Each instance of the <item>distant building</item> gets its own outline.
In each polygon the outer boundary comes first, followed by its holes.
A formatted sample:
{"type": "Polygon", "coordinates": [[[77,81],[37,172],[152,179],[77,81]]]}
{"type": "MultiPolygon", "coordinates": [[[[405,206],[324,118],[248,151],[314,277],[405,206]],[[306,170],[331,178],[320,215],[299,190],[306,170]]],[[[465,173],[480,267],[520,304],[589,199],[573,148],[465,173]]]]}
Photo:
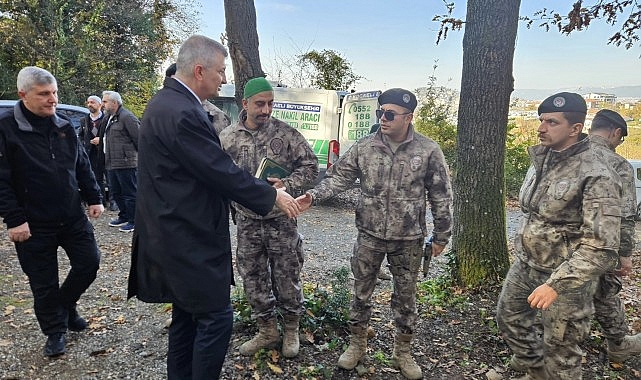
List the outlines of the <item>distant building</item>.
{"type": "Polygon", "coordinates": [[[597,93],[590,93],[582,95],[586,101],[588,109],[594,109],[609,108],[613,107],[616,103],[617,98],[615,94],[597,93]]]}
{"type": "Polygon", "coordinates": [[[641,101],[640,99],[632,98],[627,98],[619,101],[619,106],[624,110],[629,110],[633,108],[641,101]]]}

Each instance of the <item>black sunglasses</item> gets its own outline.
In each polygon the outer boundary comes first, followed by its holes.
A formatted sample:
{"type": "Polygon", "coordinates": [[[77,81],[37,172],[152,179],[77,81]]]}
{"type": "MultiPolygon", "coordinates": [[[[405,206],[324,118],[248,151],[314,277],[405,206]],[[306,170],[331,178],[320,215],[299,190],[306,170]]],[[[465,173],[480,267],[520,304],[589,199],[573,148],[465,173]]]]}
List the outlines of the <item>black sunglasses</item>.
{"type": "Polygon", "coordinates": [[[390,121],[394,120],[395,116],[400,115],[406,115],[411,113],[412,112],[402,113],[398,114],[388,110],[386,111],[379,109],[376,110],[376,115],[378,119],[381,119],[384,114],[386,120],[390,121]]]}

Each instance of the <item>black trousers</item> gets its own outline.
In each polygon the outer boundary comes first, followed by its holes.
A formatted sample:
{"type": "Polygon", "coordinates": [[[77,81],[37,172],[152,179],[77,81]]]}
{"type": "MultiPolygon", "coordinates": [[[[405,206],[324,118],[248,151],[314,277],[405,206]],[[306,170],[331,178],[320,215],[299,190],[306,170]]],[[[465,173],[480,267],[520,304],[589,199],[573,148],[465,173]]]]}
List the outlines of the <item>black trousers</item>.
{"type": "Polygon", "coordinates": [[[106,195],[106,172],[105,168],[104,155],[97,151],[99,149],[95,147],[92,151],[88,152],[90,161],[91,167],[101,191],[103,198],[103,203],[106,207],[108,201],[106,195]]]}
{"type": "Polygon", "coordinates": [[[93,226],[85,216],[72,223],[54,228],[42,228],[30,226],[32,236],[27,241],[15,243],[19,261],[23,271],[28,277],[34,300],[34,310],[42,332],[46,335],[54,333],[67,331],[67,312],[69,308],[74,306],[81,296],[96,278],[100,260],[100,253],[95,239],[93,226]],[[63,284],[59,287],[59,278],[57,254],[58,247],[62,247],[68,256],[71,268],[63,284]]]}
{"type": "Polygon", "coordinates": [[[220,375],[232,332],[233,316],[231,304],[224,310],[205,313],[190,313],[173,304],[172,321],[169,331],[169,339],[167,361],[168,380],[195,380],[218,379],[220,375]]]}

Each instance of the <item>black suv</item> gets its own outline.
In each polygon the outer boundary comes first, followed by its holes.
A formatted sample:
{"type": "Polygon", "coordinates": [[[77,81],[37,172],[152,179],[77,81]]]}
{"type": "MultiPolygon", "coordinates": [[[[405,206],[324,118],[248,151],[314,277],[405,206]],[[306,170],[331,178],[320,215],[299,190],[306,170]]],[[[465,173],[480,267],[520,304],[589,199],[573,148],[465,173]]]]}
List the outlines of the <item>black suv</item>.
{"type": "MultiPolygon", "coordinates": [[[[58,104],[56,107],[56,112],[68,117],[71,121],[77,134],[79,133],[81,120],[84,117],[89,114],[89,110],[86,108],[72,105],[62,104],[58,104]]],[[[2,113],[8,109],[13,108],[17,101],[15,100],[0,100],[0,113],[2,113]]]]}

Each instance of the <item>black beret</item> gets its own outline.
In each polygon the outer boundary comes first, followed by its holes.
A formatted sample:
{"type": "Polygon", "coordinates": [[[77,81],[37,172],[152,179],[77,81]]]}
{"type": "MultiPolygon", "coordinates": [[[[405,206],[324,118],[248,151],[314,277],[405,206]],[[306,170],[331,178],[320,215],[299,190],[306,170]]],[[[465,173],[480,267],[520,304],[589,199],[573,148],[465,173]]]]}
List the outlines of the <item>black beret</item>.
{"type": "Polygon", "coordinates": [[[387,90],[380,95],[377,102],[381,105],[388,104],[394,104],[406,108],[412,112],[414,111],[417,105],[417,100],[415,95],[411,92],[404,89],[398,88],[394,88],[387,90]]]}
{"type": "Polygon", "coordinates": [[[587,106],[584,98],[580,94],[567,92],[562,92],[553,95],[545,99],[538,107],[538,114],[560,112],[576,112],[586,114],[587,112],[587,106]]]}
{"type": "Polygon", "coordinates": [[[593,122],[598,118],[603,118],[616,127],[622,129],[622,135],[626,137],[628,133],[627,130],[627,123],[620,114],[614,111],[607,109],[602,109],[596,113],[594,117],[593,122]]]}

